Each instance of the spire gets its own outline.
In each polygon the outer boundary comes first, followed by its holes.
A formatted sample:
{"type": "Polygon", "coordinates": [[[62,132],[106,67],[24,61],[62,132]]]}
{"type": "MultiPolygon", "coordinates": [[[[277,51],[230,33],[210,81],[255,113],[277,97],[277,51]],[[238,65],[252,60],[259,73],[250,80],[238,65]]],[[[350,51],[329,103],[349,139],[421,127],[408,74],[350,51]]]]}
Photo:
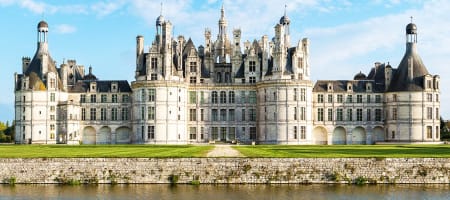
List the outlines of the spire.
{"type": "Polygon", "coordinates": [[[226,35],[227,21],[225,18],[225,14],[224,3],[222,3],[221,12],[221,16],[219,20],[219,37],[223,39],[225,39],[226,35]]]}

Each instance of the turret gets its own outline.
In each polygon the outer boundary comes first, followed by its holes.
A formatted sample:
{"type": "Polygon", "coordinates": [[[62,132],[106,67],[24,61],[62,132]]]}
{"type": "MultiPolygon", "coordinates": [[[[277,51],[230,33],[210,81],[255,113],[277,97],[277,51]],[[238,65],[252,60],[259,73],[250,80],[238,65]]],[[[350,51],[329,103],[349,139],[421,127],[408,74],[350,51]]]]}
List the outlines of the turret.
{"type": "Polygon", "coordinates": [[[136,38],[136,76],[140,75],[142,75],[138,73],[143,70],[144,64],[144,37],[140,35],[139,34],[136,38]]]}

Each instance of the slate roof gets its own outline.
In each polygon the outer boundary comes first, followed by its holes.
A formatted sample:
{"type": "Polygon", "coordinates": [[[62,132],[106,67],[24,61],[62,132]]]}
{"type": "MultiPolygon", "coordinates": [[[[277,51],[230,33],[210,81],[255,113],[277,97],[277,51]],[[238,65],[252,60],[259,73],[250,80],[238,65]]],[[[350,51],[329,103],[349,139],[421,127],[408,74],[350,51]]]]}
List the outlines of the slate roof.
{"type": "Polygon", "coordinates": [[[83,93],[88,91],[91,82],[96,82],[97,92],[104,93],[112,92],[111,91],[111,87],[112,83],[117,83],[118,85],[118,91],[121,92],[132,92],[131,88],[127,80],[86,80],[84,81],[80,81],[78,82],[73,86],[69,88],[69,92],[78,93],[83,93]]]}

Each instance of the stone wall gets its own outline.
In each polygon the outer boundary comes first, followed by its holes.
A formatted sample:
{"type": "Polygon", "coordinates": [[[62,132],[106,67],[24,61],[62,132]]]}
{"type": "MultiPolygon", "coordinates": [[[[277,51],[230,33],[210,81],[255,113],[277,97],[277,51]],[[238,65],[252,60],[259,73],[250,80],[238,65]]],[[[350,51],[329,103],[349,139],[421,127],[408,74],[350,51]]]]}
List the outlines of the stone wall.
{"type": "Polygon", "coordinates": [[[0,159],[0,183],[62,183],[66,184],[93,183],[190,183],[196,184],[211,183],[446,183],[450,183],[450,159],[442,158],[48,158],[40,158],[36,159],[0,159]]]}

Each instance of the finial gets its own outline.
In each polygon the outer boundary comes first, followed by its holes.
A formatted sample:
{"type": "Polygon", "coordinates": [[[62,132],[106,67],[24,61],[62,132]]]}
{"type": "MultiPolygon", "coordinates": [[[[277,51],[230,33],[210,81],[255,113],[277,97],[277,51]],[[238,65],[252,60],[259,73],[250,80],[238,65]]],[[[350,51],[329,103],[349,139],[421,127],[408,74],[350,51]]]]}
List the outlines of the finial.
{"type": "Polygon", "coordinates": [[[221,13],[221,17],[224,18],[224,1],[222,1],[221,13]]]}
{"type": "Polygon", "coordinates": [[[160,5],[160,15],[162,15],[163,11],[163,2],[161,2],[160,5]]]}
{"type": "Polygon", "coordinates": [[[92,66],[90,64],[89,69],[89,74],[92,74],[92,66]]]}
{"type": "Polygon", "coordinates": [[[284,16],[287,16],[287,4],[285,4],[284,16]]]}
{"type": "Polygon", "coordinates": [[[411,23],[413,23],[413,16],[410,16],[411,23]]]}

